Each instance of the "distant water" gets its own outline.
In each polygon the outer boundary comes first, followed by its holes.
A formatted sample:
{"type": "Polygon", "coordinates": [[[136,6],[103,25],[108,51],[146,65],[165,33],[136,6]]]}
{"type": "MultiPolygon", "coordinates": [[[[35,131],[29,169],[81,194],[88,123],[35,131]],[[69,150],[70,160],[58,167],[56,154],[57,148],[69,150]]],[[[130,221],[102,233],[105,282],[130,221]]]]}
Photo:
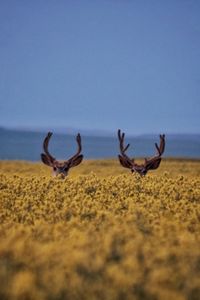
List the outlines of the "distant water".
{"type": "MultiPolygon", "coordinates": [[[[0,159],[17,160],[25,160],[36,161],[40,160],[40,154],[43,150],[42,145],[45,133],[29,132],[17,131],[0,129],[0,159]]],[[[190,135],[166,135],[166,150],[164,154],[165,157],[175,157],[196,158],[200,158],[200,134],[194,135],[190,135]]],[[[83,156],[88,159],[105,158],[109,158],[116,157],[119,153],[119,144],[118,144],[117,135],[112,137],[104,137],[82,136],[83,156]]],[[[131,144],[128,153],[130,157],[145,157],[152,156],[155,152],[154,142],[159,142],[159,135],[142,135],[144,136],[128,137],[126,138],[126,142],[131,144]]],[[[53,156],[54,156],[58,159],[67,159],[75,153],[77,146],[75,136],[60,134],[54,134],[51,139],[49,145],[49,149],[53,156]]]]}

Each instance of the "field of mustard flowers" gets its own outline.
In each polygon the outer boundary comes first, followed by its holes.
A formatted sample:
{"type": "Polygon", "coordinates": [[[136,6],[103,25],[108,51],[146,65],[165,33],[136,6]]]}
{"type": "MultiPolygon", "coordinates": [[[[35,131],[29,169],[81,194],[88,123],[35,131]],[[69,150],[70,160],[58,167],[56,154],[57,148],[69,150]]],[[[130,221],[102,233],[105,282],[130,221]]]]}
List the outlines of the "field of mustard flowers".
{"type": "Polygon", "coordinates": [[[124,300],[128,299],[147,300],[200,300],[200,161],[174,160],[164,160],[158,170],[150,172],[143,178],[133,175],[119,165],[118,160],[100,160],[98,161],[85,161],[79,166],[71,170],[69,176],[63,180],[59,177],[52,179],[50,169],[40,163],[0,161],[0,299],[38,300],[43,299],[59,300],[64,299],[82,300],[109,299],[124,300]]]}

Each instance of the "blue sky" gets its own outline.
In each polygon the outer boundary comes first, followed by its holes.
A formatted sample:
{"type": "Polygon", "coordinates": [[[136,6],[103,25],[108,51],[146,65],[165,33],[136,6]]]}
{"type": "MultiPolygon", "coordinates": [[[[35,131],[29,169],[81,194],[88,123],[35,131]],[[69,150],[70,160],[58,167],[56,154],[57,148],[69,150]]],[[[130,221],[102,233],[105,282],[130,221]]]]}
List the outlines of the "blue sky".
{"type": "Polygon", "coordinates": [[[0,0],[0,126],[38,128],[49,128],[70,127],[80,129],[95,129],[115,131],[118,127],[131,134],[144,133],[200,133],[200,1],[188,0],[156,0],[143,1],[125,0],[75,0],[18,1],[0,0]]]}

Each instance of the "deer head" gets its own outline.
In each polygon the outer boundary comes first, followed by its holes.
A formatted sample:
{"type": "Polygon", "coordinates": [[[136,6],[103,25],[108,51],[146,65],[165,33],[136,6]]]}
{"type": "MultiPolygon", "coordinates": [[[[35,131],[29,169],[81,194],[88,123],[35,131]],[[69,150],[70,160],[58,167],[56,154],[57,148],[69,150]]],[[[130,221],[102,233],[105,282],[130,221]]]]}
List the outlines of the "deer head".
{"type": "Polygon", "coordinates": [[[157,152],[154,157],[149,158],[145,158],[145,160],[143,164],[136,164],[133,159],[129,158],[125,153],[129,147],[130,145],[131,144],[127,144],[125,147],[124,144],[125,133],[121,134],[121,130],[118,130],[118,136],[120,147],[120,149],[121,155],[118,155],[119,159],[120,162],[123,167],[131,169],[132,172],[136,172],[140,174],[141,176],[145,176],[149,170],[154,170],[158,168],[160,164],[161,160],[161,157],[164,151],[165,147],[165,135],[160,135],[160,143],[159,147],[156,142],[155,145],[157,152]]]}
{"type": "Polygon", "coordinates": [[[49,141],[53,133],[49,132],[48,133],[44,140],[43,145],[44,153],[41,154],[41,159],[43,163],[53,168],[53,175],[55,176],[59,174],[60,174],[64,177],[68,175],[68,172],[71,167],[74,167],[80,164],[83,159],[83,155],[80,155],[81,149],[82,151],[81,141],[81,137],[79,133],[77,135],[76,139],[78,146],[77,153],[73,156],[67,160],[62,162],[58,161],[49,153],[48,148],[49,141]]]}

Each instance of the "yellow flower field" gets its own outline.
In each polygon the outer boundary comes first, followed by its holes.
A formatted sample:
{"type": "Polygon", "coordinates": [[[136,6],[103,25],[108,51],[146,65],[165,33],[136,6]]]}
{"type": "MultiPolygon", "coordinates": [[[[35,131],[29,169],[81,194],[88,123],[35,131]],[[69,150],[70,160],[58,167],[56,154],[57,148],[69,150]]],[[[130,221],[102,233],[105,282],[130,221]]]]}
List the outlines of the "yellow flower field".
{"type": "Polygon", "coordinates": [[[42,299],[59,300],[70,299],[77,300],[113,299],[120,300],[128,299],[149,300],[200,300],[200,161],[174,160],[163,160],[158,170],[150,172],[143,178],[131,174],[128,169],[122,168],[117,160],[100,160],[98,161],[85,161],[79,166],[71,170],[69,176],[64,179],[51,177],[51,169],[40,163],[0,161],[0,299],[38,300],[42,299]]]}

